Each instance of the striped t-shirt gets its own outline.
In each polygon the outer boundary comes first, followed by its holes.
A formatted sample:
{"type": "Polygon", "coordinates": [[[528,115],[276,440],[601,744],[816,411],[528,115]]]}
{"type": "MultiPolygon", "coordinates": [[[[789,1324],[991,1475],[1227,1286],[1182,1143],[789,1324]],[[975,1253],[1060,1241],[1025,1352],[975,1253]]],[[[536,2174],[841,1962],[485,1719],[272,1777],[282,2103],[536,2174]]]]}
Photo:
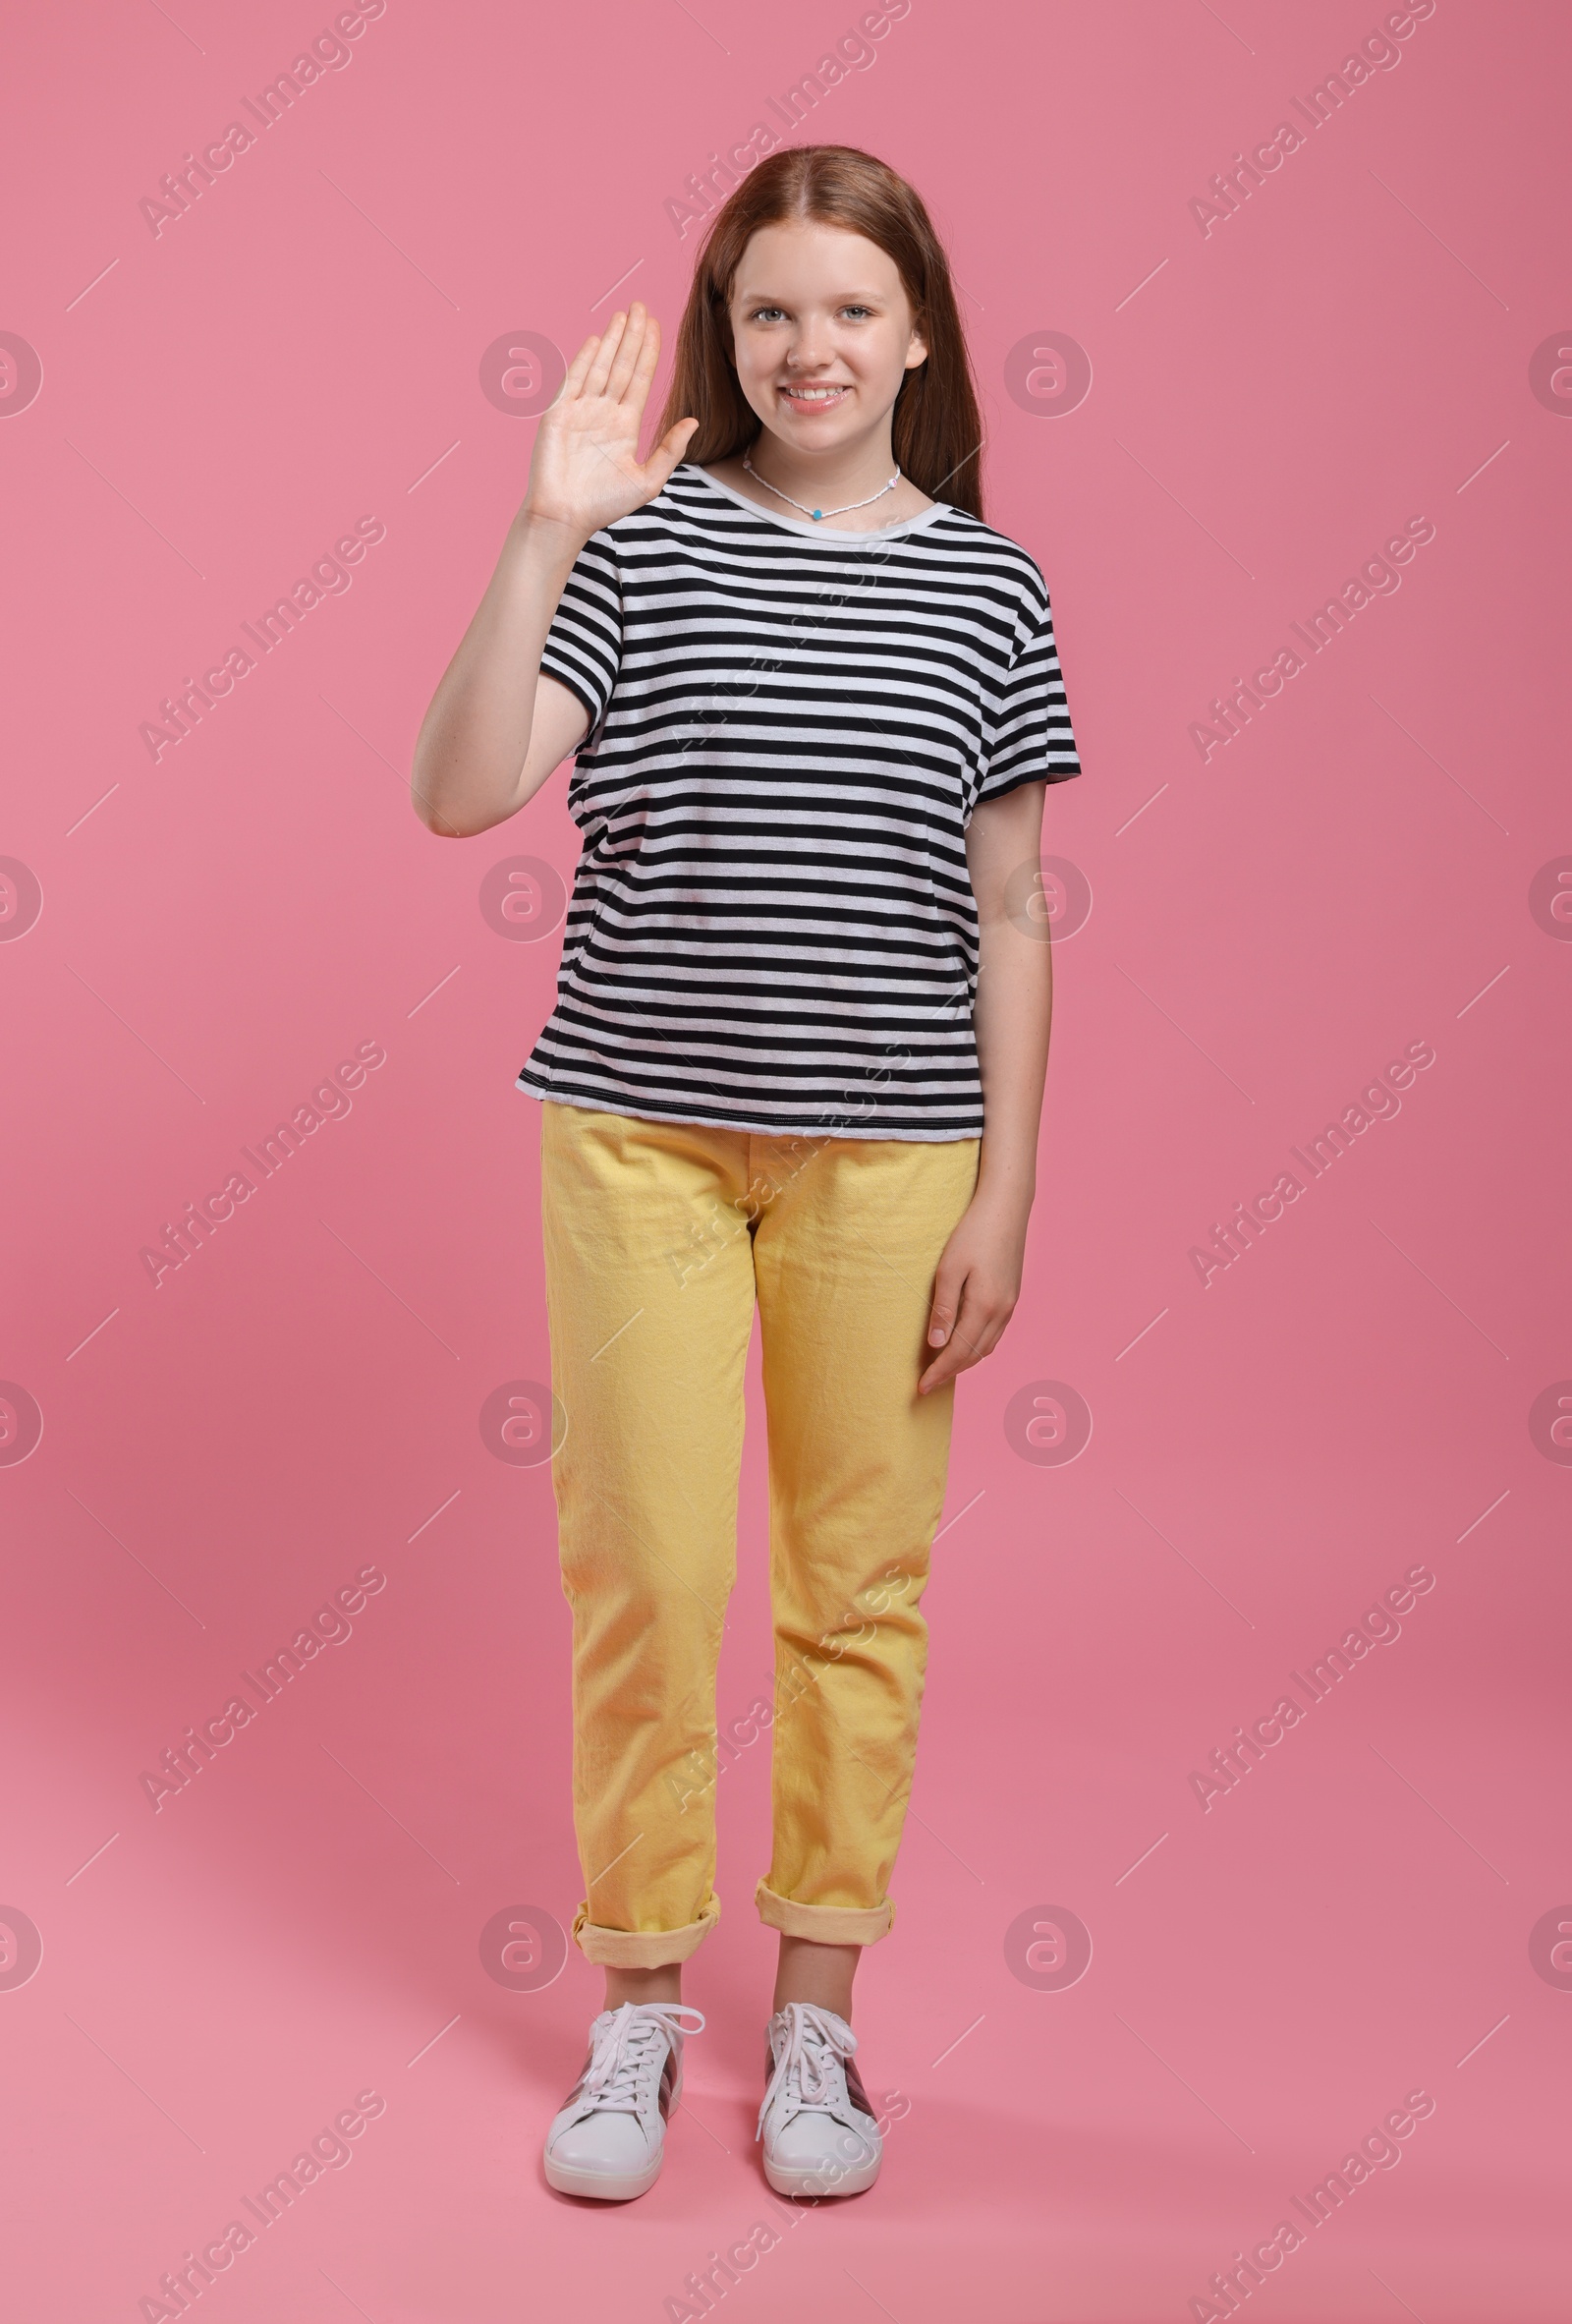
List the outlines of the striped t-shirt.
{"type": "Polygon", "coordinates": [[[980,1136],[983,1112],[972,1017],[980,935],[964,842],[973,808],[1024,784],[1079,773],[1043,578],[1030,554],[982,522],[942,502],[880,532],[855,534],[761,510],[695,465],[681,464],[653,501],[594,535],[581,551],[550,628],[540,667],[583,699],[590,717],[567,798],[585,836],[567,919],[556,1005],[518,1082],[531,1094],[582,1106],[762,1133],[934,1141],[980,1136]]]}

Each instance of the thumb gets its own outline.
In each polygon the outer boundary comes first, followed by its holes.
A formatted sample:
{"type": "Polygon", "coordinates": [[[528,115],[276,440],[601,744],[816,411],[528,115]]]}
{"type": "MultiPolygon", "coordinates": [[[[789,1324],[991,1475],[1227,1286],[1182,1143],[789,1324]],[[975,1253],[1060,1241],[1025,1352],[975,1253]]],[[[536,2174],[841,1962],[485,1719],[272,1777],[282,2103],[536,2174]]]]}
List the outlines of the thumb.
{"type": "Polygon", "coordinates": [[[947,1344],[954,1326],[961,1301],[964,1281],[964,1270],[958,1265],[942,1261],[936,1273],[927,1332],[928,1346],[937,1347],[947,1344]]]}
{"type": "Polygon", "coordinates": [[[650,451],[641,473],[654,494],[662,488],[676,466],[682,458],[700,424],[696,417],[677,422],[661,441],[650,451]]]}

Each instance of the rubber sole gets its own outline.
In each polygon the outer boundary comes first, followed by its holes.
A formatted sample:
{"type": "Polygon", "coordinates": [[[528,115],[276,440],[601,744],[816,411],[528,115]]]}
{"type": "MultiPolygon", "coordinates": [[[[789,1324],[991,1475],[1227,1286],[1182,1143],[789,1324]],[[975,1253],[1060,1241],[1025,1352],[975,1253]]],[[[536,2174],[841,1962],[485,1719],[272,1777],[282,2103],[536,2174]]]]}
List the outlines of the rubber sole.
{"type": "MultiPolygon", "coordinates": [[[[634,2200],[647,2192],[659,2177],[664,2157],[663,2140],[651,2163],[643,2173],[614,2176],[580,2171],[555,2161],[548,2150],[542,2159],[547,2183],[555,2190],[583,2198],[616,2201],[634,2200]]],[[[667,2123],[679,2111],[682,2089],[682,2076],[679,2069],[668,2109],[667,2123]]]]}
{"type": "Polygon", "coordinates": [[[641,2174],[617,2178],[575,2170],[558,2164],[548,2154],[543,2163],[548,2185],[557,2191],[580,2197],[611,2201],[633,2200],[648,2191],[659,2176],[663,2156],[657,2155],[652,2165],[641,2174]]]}
{"type": "Polygon", "coordinates": [[[878,2178],[882,2157],[878,2156],[870,2162],[843,2170],[833,2167],[819,2170],[780,2167],[764,2159],[764,2175],[772,2190],[784,2195],[818,2199],[847,2196],[867,2191],[878,2178]]]}

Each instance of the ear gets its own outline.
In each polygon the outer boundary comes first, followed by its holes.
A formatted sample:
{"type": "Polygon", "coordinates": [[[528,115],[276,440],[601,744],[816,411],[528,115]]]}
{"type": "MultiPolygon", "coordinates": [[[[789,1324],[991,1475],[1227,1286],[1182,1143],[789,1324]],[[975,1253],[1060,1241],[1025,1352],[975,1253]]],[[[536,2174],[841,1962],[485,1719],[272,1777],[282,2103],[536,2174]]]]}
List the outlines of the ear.
{"type": "Polygon", "coordinates": [[[904,368],[909,371],[918,368],[927,360],[928,350],[926,341],[918,325],[914,323],[904,368]]]}

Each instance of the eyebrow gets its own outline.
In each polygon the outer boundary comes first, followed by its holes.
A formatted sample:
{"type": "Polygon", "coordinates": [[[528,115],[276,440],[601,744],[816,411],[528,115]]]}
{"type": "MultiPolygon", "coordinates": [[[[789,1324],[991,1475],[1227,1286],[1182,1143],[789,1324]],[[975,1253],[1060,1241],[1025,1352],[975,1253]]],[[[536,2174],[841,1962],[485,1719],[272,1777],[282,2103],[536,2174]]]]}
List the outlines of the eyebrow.
{"type": "MultiPolygon", "coordinates": [[[[843,289],[836,294],[834,304],[859,303],[877,304],[891,294],[866,288],[843,289]]],[[[788,303],[779,294],[763,291],[743,290],[735,294],[741,304],[758,304],[784,305],[788,303]]]]}

